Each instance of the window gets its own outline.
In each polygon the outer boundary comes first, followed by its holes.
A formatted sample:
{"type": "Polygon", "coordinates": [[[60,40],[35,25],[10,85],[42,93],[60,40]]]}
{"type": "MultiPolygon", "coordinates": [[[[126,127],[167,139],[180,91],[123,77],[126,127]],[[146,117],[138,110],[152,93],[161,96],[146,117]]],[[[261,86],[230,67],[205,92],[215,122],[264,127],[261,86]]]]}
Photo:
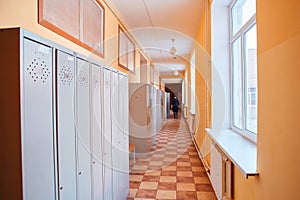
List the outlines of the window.
{"type": "Polygon", "coordinates": [[[231,19],[231,34],[230,38],[231,44],[231,75],[232,79],[231,83],[232,93],[232,117],[232,128],[253,141],[256,141],[257,127],[257,48],[256,25],[255,19],[256,15],[256,0],[235,0],[230,7],[231,19]]]}
{"type": "Polygon", "coordinates": [[[195,114],[196,112],[196,102],[195,97],[196,99],[195,92],[196,92],[195,87],[195,75],[196,77],[195,70],[196,65],[195,58],[195,51],[194,49],[191,59],[190,64],[190,68],[191,84],[191,107],[190,109],[191,113],[195,114]]]}

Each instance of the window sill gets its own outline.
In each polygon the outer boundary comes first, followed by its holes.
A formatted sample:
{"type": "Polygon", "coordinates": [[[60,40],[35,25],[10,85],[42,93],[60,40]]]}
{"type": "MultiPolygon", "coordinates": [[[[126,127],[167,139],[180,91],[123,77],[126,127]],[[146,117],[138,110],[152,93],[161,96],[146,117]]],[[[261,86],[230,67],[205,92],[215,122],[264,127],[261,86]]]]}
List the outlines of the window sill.
{"type": "Polygon", "coordinates": [[[254,176],[258,175],[257,168],[257,148],[256,144],[255,144],[243,137],[229,129],[223,130],[221,132],[217,132],[211,129],[206,129],[207,132],[212,141],[216,144],[225,155],[232,161],[234,165],[238,167],[239,169],[244,175],[247,179],[250,176],[254,176]]]}

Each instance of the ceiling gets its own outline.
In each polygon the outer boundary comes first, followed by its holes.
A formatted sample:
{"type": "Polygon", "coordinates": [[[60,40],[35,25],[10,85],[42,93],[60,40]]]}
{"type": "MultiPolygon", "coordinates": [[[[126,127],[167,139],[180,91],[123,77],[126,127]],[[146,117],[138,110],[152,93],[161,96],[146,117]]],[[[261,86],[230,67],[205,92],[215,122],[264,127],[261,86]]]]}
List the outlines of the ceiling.
{"type": "Polygon", "coordinates": [[[193,44],[194,38],[197,32],[204,7],[204,0],[104,0],[112,9],[134,37],[141,47],[144,53],[149,57],[151,61],[156,67],[161,74],[173,74],[175,70],[180,71],[185,70],[186,64],[190,58],[190,54],[193,44]],[[174,46],[177,50],[176,55],[171,55],[169,51],[173,44],[172,39],[174,39],[174,46]]]}

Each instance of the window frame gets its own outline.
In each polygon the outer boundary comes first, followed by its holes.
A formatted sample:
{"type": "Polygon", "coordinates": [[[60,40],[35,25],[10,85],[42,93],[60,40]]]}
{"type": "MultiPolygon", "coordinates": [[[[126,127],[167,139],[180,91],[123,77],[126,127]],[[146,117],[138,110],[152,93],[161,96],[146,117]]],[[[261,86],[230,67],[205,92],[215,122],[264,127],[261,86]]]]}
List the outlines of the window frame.
{"type": "MultiPolygon", "coordinates": [[[[230,33],[229,34],[230,64],[230,106],[231,104],[230,112],[231,110],[230,119],[230,125],[232,130],[246,138],[255,143],[257,143],[257,131],[256,133],[252,132],[251,131],[246,129],[247,107],[247,97],[248,99],[247,89],[245,88],[247,79],[247,72],[245,60],[246,55],[245,46],[246,48],[245,41],[245,36],[248,31],[256,25],[256,11],[255,13],[245,24],[241,26],[239,30],[233,35],[232,11],[232,9],[235,4],[235,3],[240,0],[233,0],[230,5],[229,8],[229,25],[229,29],[230,33]],[[242,129],[239,128],[234,125],[234,119],[233,90],[233,84],[234,80],[233,69],[233,44],[240,36],[241,42],[241,47],[240,52],[241,50],[242,80],[242,90],[243,88],[242,97],[242,129]]],[[[256,94],[258,98],[258,88],[256,88],[256,94]]]]}
{"type": "Polygon", "coordinates": [[[100,42],[100,51],[94,49],[94,47],[89,44],[86,43],[83,38],[83,22],[84,24],[83,17],[84,13],[83,12],[83,0],[77,0],[78,6],[79,6],[78,17],[79,21],[78,22],[78,27],[79,29],[78,36],[75,36],[71,33],[61,27],[57,26],[54,21],[49,21],[45,18],[46,12],[46,10],[44,10],[44,5],[46,0],[38,0],[38,23],[42,26],[52,31],[70,41],[103,58],[104,58],[105,48],[104,42],[105,40],[105,8],[99,0],[89,0],[94,2],[99,9],[101,17],[101,19],[99,19],[101,35],[99,36],[100,42]]]}
{"type": "Polygon", "coordinates": [[[136,46],[135,44],[128,34],[129,33],[119,25],[118,28],[118,66],[134,74],[135,74],[135,69],[136,65],[135,58],[136,46]],[[120,47],[124,46],[124,44],[126,48],[125,52],[122,52],[122,48],[120,47]],[[125,61],[127,63],[123,63],[122,59],[125,57],[126,58],[125,61]],[[131,45],[132,49],[129,49],[129,45],[131,45]],[[122,39],[122,34],[125,37],[123,38],[122,39]],[[132,64],[132,66],[130,66],[130,61],[132,64]],[[132,59],[131,60],[129,56],[131,56],[132,59]]]}

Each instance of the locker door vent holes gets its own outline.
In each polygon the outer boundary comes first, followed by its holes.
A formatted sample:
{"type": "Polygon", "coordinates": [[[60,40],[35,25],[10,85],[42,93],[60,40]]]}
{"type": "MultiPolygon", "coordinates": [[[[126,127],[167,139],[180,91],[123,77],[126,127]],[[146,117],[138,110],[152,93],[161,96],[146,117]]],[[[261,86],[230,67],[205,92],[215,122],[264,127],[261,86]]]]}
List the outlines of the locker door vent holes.
{"type": "Polygon", "coordinates": [[[64,86],[65,85],[71,85],[73,78],[74,75],[73,74],[71,68],[64,65],[60,71],[59,75],[60,79],[64,86]]]}
{"type": "Polygon", "coordinates": [[[78,78],[79,84],[81,87],[87,88],[89,83],[89,81],[87,73],[83,71],[81,71],[78,78]]]}
{"type": "Polygon", "coordinates": [[[27,67],[26,69],[34,82],[41,81],[39,82],[45,83],[45,82],[49,77],[51,73],[49,69],[49,67],[46,63],[45,59],[44,58],[44,54],[39,52],[35,52],[33,53],[37,55],[36,56],[27,67]]]}
{"type": "Polygon", "coordinates": [[[94,83],[95,84],[94,89],[98,89],[100,85],[99,76],[96,76],[93,78],[94,80],[93,79],[94,83]]]}

